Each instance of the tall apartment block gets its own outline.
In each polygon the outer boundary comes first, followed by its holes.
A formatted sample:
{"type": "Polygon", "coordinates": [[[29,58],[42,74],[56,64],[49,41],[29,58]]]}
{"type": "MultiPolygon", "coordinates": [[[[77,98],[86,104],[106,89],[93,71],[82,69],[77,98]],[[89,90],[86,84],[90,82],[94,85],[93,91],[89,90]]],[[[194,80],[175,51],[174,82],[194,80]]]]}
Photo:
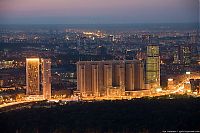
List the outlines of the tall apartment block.
{"type": "Polygon", "coordinates": [[[41,95],[40,90],[40,81],[42,81],[41,84],[42,82],[43,95],[44,99],[50,99],[51,97],[51,60],[49,59],[41,59],[41,63],[39,58],[27,58],[26,61],[26,86],[27,84],[26,93],[28,95],[41,95]]]}
{"type": "Polygon", "coordinates": [[[26,85],[27,83],[26,94],[29,95],[39,95],[40,93],[40,70],[39,65],[40,67],[40,62],[39,58],[27,58],[26,61],[26,85]]]}
{"type": "Polygon", "coordinates": [[[160,87],[160,61],[159,50],[159,46],[154,45],[150,45],[148,46],[147,47],[147,52],[146,69],[146,81],[147,89],[154,89],[158,87],[160,87]]]}
{"type": "Polygon", "coordinates": [[[126,91],[128,92],[133,91],[144,89],[144,69],[143,64],[139,61],[135,60],[131,60],[129,61],[81,61],[77,63],[77,88],[80,93],[82,97],[90,97],[88,96],[97,97],[115,97],[124,96],[126,91]]]}
{"type": "Polygon", "coordinates": [[[42,74],[42,83],[43,93],[44,99],[50,99],[51,97],[51,60],[49,59],[41,59],[41,64],[42,68],[41,66],[42,74]]]}

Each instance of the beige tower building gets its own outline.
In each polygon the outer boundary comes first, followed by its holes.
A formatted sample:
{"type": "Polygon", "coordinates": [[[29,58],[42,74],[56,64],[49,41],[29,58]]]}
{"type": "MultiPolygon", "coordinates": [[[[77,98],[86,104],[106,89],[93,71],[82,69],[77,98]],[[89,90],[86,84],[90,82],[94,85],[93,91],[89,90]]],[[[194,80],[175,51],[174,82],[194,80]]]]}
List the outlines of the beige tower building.
{"type": "Polygon", "coordinates": [[[86,95],[86,85],[85,87],[86,84],[85,79],[86,81],[85,72],[85,65],[83,64],[78,63],[81,65],[77,65],[77,87],[80,92],[81,90],[81,95],[84,96],[86,95]]]}
{"type": "Polygon", "coordinates": [[[111,94],[109,92],[112,86],[112,64],[107,63],[105,64],[104,65],[104,70],[103,75],[104,75],[103,79],[104,85],[103,83],[104,87],[104,90],[106,90],[106,95],[108,96],[111,94]]]}
{"type": "Polygon", "coordinates": [[[134,79],[135,81],[134,75],[135,71],[134,73],[134,62],[129,62],[125,64],[126,66],[125,70],[126,68],[125,72],[126,70],[125,78],[126,76],[125,83],[126,83],[125,86],[126,86],[125,89],[127,91],[134,91],[134,79]]]}
{"type": "Polygon", "coordinates": [[[39,70],[40,70],[39,68],[40,62],[39,58],[27,58],[26,61],[26,85],[27,83],[26,94],[29,95],[39,95],[40,93],[40,77],[39,70]]]}
{"type": "Polygon", "coordinates": [[[51,99],[51,60],[49,59],[41,59],[41,63],[42,75],[42,83],[43,93],[44,99],[51,99]]]}
{"type": "Polygon", "coordinates": [[[139,61],[135,60],[133,61],[81,61],[77,63],[77,88],[80,93],[82,97],[119,97],[125,95],[126,90],[127,91],[131,92],[132,91],[140,90],[144,89],[144,75],[143,77],[144,71],[143,64],[139,61]]]}
{"type": "Polygon", "coordinates": [[[135,81],[134,79],[134,84],[135,86],[134,85],[135,90],[145,89],[143,88],[145,88],[144,83],[145,82],[144,79],[144,67],[143,63],[139,62],[135,64],[135,72],[133,73],[135,73],[134,77],[135,81]]]}
{"type": "Polygon", "coordinates": [[[91,74],[92,78],[92,82],[93,80],[92,85],[92,90],[94,94],[94,96],[98,96],[100,94],[98,92],[99,88],[98,83],[99,85],[99,81],[98,76],[99,78],[98,73],[98,65],[94,65],[90,66],[92,67],[92,76],[91,74]]]}
{"type": "Polygon", "coordinates": [[[113,76],[112,75],[113,84],[112,82],[113,87],[121,87],[121,89],[125,90],[125,65],[122,61],[122,63],[117,63],[114,65],[113,66],[113,74],[112,72],[113,76]]]}

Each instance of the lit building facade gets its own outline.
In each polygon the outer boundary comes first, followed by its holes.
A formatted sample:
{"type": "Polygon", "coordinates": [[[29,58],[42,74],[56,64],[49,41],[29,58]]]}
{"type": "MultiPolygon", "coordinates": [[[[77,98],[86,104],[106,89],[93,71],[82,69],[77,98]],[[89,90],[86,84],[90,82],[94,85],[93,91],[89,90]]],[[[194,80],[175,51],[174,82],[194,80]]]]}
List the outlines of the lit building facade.
{"type": "Polygon", "coordinates": [[[44,99],[51,99],[51,60],[49,59],[41,59],[41,63],[42,77],[42,83],[43,93],[44,99]]]}
{"type": "Polygon", "coordinates": [[[80,95],[83,97],[117,97],[124,96],[126,92],[128,92],[140,90],[144,89],[144,69],[143,64],[139,61],[137,60],[133,60],[135,61],[81,61],[77,63],[77,90],[80,91],[80,95]]]}
{"type": "Polygon", "coordinates": [[[40,93],[40,69],[39,65],[40,67],[40,62],[39,58],[27,58],[26,61],[26,85],[27,83],[26,94],[29,95],[39,95],[40,93]]]}
{"type": "Polygon", "coordinates": [[[151,45],[147,46],[147,51],[146,68],[146,86],[147,84],[146,88],[149,89],[154,89],[160,87],[160,61],[159,50],[159,46],[154,45],[151,45]]]}
{"type": "Polygon", "coordinates": [[[174,88],[174,80],[172,79],[168,79],[167,88],[169,90],[173,90],[174,88]]]}
{"type": "Polygon", "coordinates": [[[26,86],[27,84],[26,90],[26,94],[32,96],[36,96],[36,99],[38,96],[42,96],[41,94],[43,94],[43,97],[45,99],[50,99],[51,97],[51,60],[49,59],[41,59],[41,62],[39,58],[27,58],[26,61],[26,86]],[[41,88],[40,87],[40,81],[41,81],[43,93],[40,92],[41,88]]]}

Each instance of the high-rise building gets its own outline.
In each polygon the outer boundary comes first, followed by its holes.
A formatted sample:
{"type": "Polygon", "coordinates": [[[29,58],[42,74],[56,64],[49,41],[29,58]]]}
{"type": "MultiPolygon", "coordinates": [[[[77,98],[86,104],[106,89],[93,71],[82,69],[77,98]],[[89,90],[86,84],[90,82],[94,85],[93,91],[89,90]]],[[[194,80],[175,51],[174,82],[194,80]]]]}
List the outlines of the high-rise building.
{"type": "Polygon", "coordinates": [[[126,66],[125,70],[126,74],[125,78],[126,78],[125,84],[127,92],[128,91],[133,91],[134,89],[134,78],[135,80],[134,75],[134,64],[132,63],[127,63],[126,66]]]}
{"type": "Polygon", "coordinates": [[[147,89],[154,89],[158,87],[160,87],[160,61],[159,50],[159,46],[154,45],[150,45],[148,46],[147,47],[147,52],[146,69],[146,81],[147,89]]]}
{"type": "Polygon", "coordinates": [[[125,95],[126,91],[130,92],[144,89],[144,69],[143,65],[140,61],[136,60],[132,61],[81,61],[77,63],[77,88],[80,93],[82,97],[101,97],[105,96],[110,97],[117,97],[125,95]]]}
{"type": "Polygon", "coordinates": [[[174,45],[173,50],[173,54],[174,58],[173,63],[176,64],[180,64],[180,46],[178,45],[174,45]]]}
{"type": "Polygon", "coordinates": [[[180,59],[182,64],[189,65],[191,62],[191,50],[190,46],[186,45],[182,46],[180,48],[180,59]]]}
{"type": "Polygon", "coordinates": [[[41,59],[41,63],[39,58],[27,58],[26,61],[26,86],[27,84],[26,93],[28,95],[40,95],[40,97],[42,93],[40,91],[40,76],[41,78],[42,83],[43,95],[44,99],[50,99],[51,97],[51,60],[49,59],[41,59]],[[40,75],[41,74],[43,75],[40,75]]]}
{"type": "Polygon", "coordinates": [[[27,83],[26,94],[29,95],[39,95],[40,93],[40,76],[39,72],[40,70],[39,68],[40,62],[39,58],[27,58],[26,61],[26,85],[27,83]]]}
{"type": "Polygon", "coordinates": [[[43,93],[44,99],[51,99],[51,60],[49,59],[42,59],[41,62],[42,68],[41,66],[42,72],[42,83],[43,93]]]}
{"type": "Polygon", "coordinates": [[[142,87],[144,89],[145,88],[144,85],[144,70],[145,72],[143,63],[140,62],[140,63],[135,64],[134,74],[135,72],[134,79],[134,90],[140,90],[142,87]]]}

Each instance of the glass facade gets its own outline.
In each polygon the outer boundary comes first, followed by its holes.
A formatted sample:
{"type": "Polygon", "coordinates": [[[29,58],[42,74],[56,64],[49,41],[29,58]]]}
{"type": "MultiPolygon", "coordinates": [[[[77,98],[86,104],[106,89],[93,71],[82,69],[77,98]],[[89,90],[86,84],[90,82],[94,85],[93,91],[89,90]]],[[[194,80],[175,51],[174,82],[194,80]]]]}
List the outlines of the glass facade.
{"type": "Polygon", "coordinates": [[[151,88],[153,87],[153,88],[161,86],[160,85],[160,61],[159,50],[159,46],[151,45],[147,47],[147,53],[146,68],[146,84],[150,85],[150,89],[151,88]]]}

